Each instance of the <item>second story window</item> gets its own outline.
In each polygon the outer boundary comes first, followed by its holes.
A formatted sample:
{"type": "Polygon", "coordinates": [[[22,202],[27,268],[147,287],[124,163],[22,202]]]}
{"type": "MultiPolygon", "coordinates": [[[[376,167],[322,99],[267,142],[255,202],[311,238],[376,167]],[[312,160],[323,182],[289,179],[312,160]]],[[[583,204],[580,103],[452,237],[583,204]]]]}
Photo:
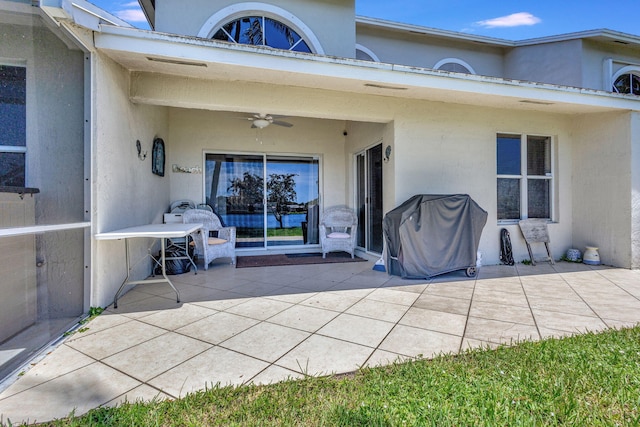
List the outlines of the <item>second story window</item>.
{"type": "Polygon", "coordinates": [[[459,73],[472,74],[476,74],[475,70],[466,62],[460,59],[456,58],[447,58],[442,60],[435,64],[433,68],[437,70],[459,73]]]}
{"type": "Polygon", "coordinates": [[[640,95],[640,69],[638,70],[625,73],[617,77],[614,83],[612,88],[613,92],[629,94],[640,95]]]}
{"type": "Polygon", "coordinates": [[[225,24],[213,35],[213,39],[235,43],[259,46],[266,46],[278,49],[310,53],[312,52],[309,46],[299,34],[288,26],[277,20],[264,16],[245,16],[231,21],[225,24]]]}

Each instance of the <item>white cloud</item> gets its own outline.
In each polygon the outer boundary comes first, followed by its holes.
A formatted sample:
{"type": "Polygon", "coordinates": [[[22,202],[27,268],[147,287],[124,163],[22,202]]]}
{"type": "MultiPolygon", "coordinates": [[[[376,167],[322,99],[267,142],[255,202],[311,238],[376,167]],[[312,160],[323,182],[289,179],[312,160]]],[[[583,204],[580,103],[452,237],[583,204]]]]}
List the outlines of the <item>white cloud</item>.
{"type": "Polygon", "coordinates": [[[127,22],[147,22],[146,18],[142,10],[138,9],[126,9],[120,10],[114,13],[118,18],[122,19],[127,22]]]}
{"type": "Polygon", "coordinates": [[[541,19],[527,12],[519,12],[521,13],[516,13],[506,16],[485,20],[476,22],[476,24],[486,28],[506,27],[529,26],[534,25],[542,22],[541,19]]]}
{"type": "Polygon", "coordinates": [[[132,1],[123,5],[125,6],[123,7],[130,8],[139,8],[140,6],[138,2],[139,1],[132,1]]]}

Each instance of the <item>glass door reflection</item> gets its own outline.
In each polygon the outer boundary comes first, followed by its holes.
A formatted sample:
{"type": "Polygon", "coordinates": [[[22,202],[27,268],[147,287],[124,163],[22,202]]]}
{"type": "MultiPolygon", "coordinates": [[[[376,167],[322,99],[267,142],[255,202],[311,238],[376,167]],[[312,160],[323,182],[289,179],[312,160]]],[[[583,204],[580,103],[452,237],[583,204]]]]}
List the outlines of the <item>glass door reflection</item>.
{"type": "Polygon", "coordinates": [[[221,218],[225,225],[237,227],[237,248],[254,248],[314,244],[319,244],[318,226],[319,212],[319,159],[312,157],[216,154],[208,153],[205,160],[205,181],[206,201],[221,218]]]}
{"type": "Polygon", "coordinates": [[[205,181],[206,201],[220,217],[224,226],[235,226],[237,234],[237,248],[249,248],[264,247],[265,239],[264,178],[264,157],[259,155],[245,155],[207,154],[205,162],[206,177],[205,181]]]}
{"type": "Polygon", "coordinates": [[[267,156],[266,178],[267,222],[267,246],[280,246],[314,244],[318,244],[318,218],[319,214],[318,201],[319,177],[319,166],[318,159],[306,157],[276,156],[267,156]]]}

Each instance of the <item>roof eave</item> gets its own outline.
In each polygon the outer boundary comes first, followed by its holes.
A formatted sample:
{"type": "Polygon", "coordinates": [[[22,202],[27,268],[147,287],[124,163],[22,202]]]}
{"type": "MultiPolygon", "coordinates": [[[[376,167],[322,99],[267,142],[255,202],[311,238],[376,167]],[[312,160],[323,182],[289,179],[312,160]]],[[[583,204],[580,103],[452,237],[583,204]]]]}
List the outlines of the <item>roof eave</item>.
{"type": "Polygon", "coordinates": [[[564,34],[530,39],[523,40],[515,42],[515,46],[526,46],[567,41],[582,39],[606,39],[615,42],[620,42],[624,44],[631,44],[640,46],[640,36],[629,34],[607,29],[594,29],[596,30],[591,30],[564,34]]]}
{"type": "Polygon", "coordinates": [[[151,29],[155,29],[155,0],[137,0],[140,6],[151,29]]]}
{"type": "Polygon", "coordinates": [[[394,31],[407,32],[414,34],[420,34],[434,37],[452,39],[469,42],[479,43],[501,47],[514,47],[514,42],[508,40],[483,36],[474,35],[472,34],[439,29],[410,24],[402,23],[375,18],[356,16],[356,24],[381,28],[394,31]]]}
{"type": "Polygon", "coordinates": [[[415,34],[421,34],[434,37],[444,38],[470,42],[481,43],[498,47],[516,47],[559,42],[581,39],[604,39],[625,44],[640,45],[640,36],[629,34],[608,29],[598,29],[543,37],[514,41],[471,34],[402,23],[375,18],[356,16],[356,23],[362,25],[415,34]]]}
{"type": "Polygon", "coordinates": [[[511,108],[569,113],[610,110],[638,110],[640,105],[635,97],[588,89],[439,71],[430,69],[292,52],[252,46],[230,44],[202,38],[179,36],[135,29],[104,25],[101,32],[95,34],[96,49],[103,51],[132,71],[157,73],[202,79],[221,80],[219,70],[232,71],[234,80],[281,85],[283,75],[290,76],[287,85],[316,89],[326,89],[366,94],[430,100],[483,106],[484,100],[491,97],[509,101],[511,108]]]}

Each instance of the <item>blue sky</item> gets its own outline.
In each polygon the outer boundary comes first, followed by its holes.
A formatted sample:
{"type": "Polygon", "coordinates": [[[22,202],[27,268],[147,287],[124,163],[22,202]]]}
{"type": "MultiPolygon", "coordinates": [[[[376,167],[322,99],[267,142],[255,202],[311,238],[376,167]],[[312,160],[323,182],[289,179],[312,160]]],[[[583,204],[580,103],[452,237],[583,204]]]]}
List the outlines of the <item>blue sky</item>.
{"type": "MultiPolygon", "coordinates": [[[[519,40],[588,30],[605,28],[640,36],[640,0],[497,0],[489,1],[467,0],[411,0],[391,2],[387,0],[358,0],[356,4],[356,11],[358,15],[442,29],[511,40],[519,40]]],[[[148,28],[136,0],[92,0],[93,3],[137,27],[148,28]]]]}

